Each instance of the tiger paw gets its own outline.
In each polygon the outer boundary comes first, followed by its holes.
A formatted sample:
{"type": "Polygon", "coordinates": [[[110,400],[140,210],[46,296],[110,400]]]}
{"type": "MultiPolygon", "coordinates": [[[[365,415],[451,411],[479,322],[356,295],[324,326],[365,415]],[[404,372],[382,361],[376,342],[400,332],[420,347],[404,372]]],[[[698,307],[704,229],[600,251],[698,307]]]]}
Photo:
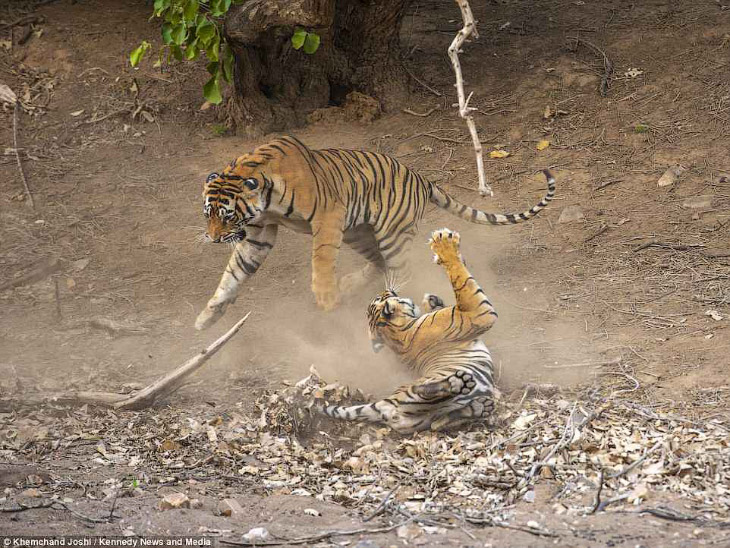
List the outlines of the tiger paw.
{"type": "Polygon", "coordinates": [[[339,302],[339,295],[337,290],[327,289],[328,290],[319,291],[315,290],[315,296],[316,302],[318,307],[325,311],[331,311],[336,308],[339,302]]]}
{"type": "Polygon", "coordinates": [[[452,394],[469,394],[476,386],[476,382],[472,374],[462,370],[457,372],[449,377],[448,380],[450,384],[452,394]]]}
{"type": "Polygon", "coordinates": [[[427,293],[425,293],[423,297],[422,304],[422,308],[425,313],[428,313],[439,309],[444,308],[445,305],[443,300],[439,296],[427,293]]]}
{"type": "Polygon", "coordinates": [[[431,249],[434,253],[434,261],[438,264],[442,265],[447,264],[451,264],[455,262],[463,262],[460,252],[460,233],[444,228],[439,230],[434,231],[429,242],[431,249]]]}
{"type": "Polygon", "coordinates": [[[195,326],[196,330],[204,330],[210,327],[220,319],[224,314],[229,302],[223,302],[215,305],[208,304],[204,310],[200,312],[200,313],[196,319],[195,326]]]}

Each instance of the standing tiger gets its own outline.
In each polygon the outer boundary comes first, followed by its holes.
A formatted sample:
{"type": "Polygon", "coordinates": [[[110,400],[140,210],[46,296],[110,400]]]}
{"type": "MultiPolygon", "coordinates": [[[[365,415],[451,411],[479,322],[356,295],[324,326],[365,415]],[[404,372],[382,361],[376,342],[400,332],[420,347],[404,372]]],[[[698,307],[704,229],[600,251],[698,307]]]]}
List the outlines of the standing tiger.
{"type": "Polygon", "coordinates": [[[455,294],[456,306],[445,307],[440,297],[426,294],[422,305],[426,313],[422,315],[411,299],[399,297],[391,288],[374,299],[368,309],[369,332],[373,347],[377,352],[384,344],[397,354],[400,360],[420,376],[414,383],[400,388],[390,396],[374,403],[347,407],[328,405],[321,400],[315,401],[315,408],[322,413],[336,419],[385,423],[398,432],[407,433],[428,429],[438,430],[486,417],[492,409],[496,391],[493,380],[493,366],[489,350],[479,337],[490,329],[498,316],[484,292],[467,269],[460,255],[460,235],[445,228],[433,232],[430,244],[436,262],[444,267],[455,294]]]}
{"type": "Polygon", "coordinates": [[[214,294],[196,320],[196,329],[205,329],[217,321],[230,303],[234,302],[241,283],[256,272],[274,245],[279,225],[313,235],[312,272],[312,289],[320,307],[328,311],[336,306],[339,292],[348,292],[359,286],[377,270],[393,271],[400,279],[407,277],[407,251],[430,202],[461,218],[479,224],[505,225],[526,221],[544,209],[555,193],[554,179],[546,170],[548,192],[537,205],[521,213],[504,215],[488,213],[461,204],[440,188],[388,156],[377,153],[337,149],[311,150],[294,137],[282,137],[234,160],[220,173],[210,173],[204,187],[204,213],[207,218],[206,236],[212,241],[234,244],[235,248],[214,294]],[[343,241],[369,261],[364,270],[344,277],[337,283],[334,264],[343,241]]]}

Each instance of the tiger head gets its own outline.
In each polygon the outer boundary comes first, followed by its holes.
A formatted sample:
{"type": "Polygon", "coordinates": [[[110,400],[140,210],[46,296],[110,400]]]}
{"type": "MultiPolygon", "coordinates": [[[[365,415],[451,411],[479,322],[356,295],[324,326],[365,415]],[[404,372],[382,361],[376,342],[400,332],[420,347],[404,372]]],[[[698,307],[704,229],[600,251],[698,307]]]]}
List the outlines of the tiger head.
{"type": "Polygon", "coordinates": [[[256,222],[268,206],[267,199],[272,184],[263,171],[261,163],[253,160],[247,155],[236,159],[220,173],[211,173],[207,178],[203,189],[204,205],[204,214],[207,220],[206,236],[214,242],[238,243],[246,238],[245,225],[256,222]]]}
{"type": "Polygon", "coordinates": [[[420,317],[419,307],[410,299],[400,297],[391,289],[377,296],[369,305],[367,314],[368,318],[370,339],[374,351],[379,352],[387,341],[396,344],[403,332],[416,318],[420,317]]]}

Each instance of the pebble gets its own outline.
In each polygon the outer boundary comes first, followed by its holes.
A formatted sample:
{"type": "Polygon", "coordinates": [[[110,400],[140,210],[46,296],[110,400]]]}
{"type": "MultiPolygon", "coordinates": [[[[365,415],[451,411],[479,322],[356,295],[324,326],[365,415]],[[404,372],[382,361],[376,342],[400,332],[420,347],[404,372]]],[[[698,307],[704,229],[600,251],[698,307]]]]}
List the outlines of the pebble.
{"type": "Polygon", "coordinates": [[[261,527],[257,527],[251,529],[246,533],[242,535],[243,540],[247,541],[252,543],[266,541],[270,535],[267,529],[261,527]]]}
{"type": "Polygon", "coordinates": [[[681,174],[687,169],[680,165],[676,165],[667,169],[659,179],[657,183],[659,187],[663,187],[670,186],[676,183],[681,175],[681,174]]]}
{"type": "Polygon", "coordinates": [[[558,220],[558,223],[562,224],[586,219],[580,207],[573,205],[574,206],[569,206],[563,209],[558,220]]]}

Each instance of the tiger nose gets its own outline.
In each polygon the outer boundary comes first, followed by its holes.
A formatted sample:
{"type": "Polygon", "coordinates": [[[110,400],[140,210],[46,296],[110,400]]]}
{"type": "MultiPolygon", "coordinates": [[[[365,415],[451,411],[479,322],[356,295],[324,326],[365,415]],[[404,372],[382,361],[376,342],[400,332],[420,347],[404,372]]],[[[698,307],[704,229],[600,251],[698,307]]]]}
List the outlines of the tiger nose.
{"type": "Polygon", "coordinates": [[[206,239],[214,243],[220,243],[221,241],[221,239],[220,235],[219,235],[215,237],[211,236],[210,234],[206,232],[205,237],[206,235],[206,239]]]}

